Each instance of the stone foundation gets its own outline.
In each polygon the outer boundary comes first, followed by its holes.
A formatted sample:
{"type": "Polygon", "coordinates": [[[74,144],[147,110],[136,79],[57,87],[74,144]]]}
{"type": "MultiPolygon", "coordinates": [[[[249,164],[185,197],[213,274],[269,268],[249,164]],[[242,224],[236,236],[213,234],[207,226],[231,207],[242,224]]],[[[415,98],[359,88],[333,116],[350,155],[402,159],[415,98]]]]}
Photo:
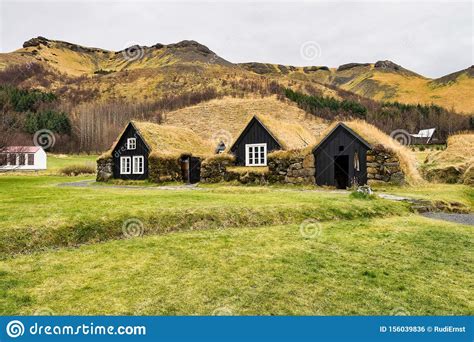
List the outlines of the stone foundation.
{"type": "Polygon", "coordinates": [[[405,176],[401,169],[398,157],[394,152],[388,150],[382,146],[379,145],[374,147],[374,149],[367,152],[367,173],[368,181],[379,181],[388,182],[396,184],[405,184],[405,176]]]}
{"type": "Polygon", "coordinates": [[[107,181],[113,177],[113,161],[112,157],[108,157],[110,158],[101,158],[97,160],[97,174],[96,181],[101,182],[105,182],[107,181]]]}

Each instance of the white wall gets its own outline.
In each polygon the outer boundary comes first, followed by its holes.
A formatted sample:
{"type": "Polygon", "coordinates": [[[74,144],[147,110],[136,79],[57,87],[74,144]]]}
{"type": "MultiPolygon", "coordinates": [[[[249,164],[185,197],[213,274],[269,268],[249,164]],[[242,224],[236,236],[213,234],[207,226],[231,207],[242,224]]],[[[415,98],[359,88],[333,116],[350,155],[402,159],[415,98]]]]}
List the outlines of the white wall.
{"type": "MultiPolygon", "coordinates": [[[[34,152],[34,165],[19,165],[19,154],[22,154],[20,153],[15,153],[17,154],[16,165],[2,165],[0,166],[0,170],[43,170],[47,169],[47,156],[45,152],[41,147],[35,154],[34,152]]],[[[25,153],[25,159],[27,163],[27,157],[28,153],[25,153]]]]}

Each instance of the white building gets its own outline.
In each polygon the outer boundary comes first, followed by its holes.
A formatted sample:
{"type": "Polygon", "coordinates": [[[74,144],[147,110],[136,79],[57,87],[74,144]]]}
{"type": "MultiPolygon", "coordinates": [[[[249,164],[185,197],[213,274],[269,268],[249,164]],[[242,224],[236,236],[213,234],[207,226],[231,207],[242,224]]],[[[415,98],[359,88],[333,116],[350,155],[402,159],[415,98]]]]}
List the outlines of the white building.
{"type": "Polygon", "coordinates": [[[8,146],[0,149],[0,170],[45,170],[47,167],[47,156],[45,152],[41,147],[33,146],[8,146]]]}

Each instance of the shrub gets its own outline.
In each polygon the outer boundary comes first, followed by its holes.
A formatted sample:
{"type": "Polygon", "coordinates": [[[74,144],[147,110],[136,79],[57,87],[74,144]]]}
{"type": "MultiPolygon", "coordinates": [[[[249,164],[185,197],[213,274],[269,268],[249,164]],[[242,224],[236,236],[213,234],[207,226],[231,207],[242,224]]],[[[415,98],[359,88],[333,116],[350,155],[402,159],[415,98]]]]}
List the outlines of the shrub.
{"type": "Polygon", "coordinates": [[[419,151],[422,151],[420,152],[425,151],[426,147],[425,149],[425,146],[420,146],[419,149],[419,151]]]}
{"type": "Polygon", "coordinates": [[[97,171],[96,170],[95,166],[92,164],[74,164],[76,165],[71,165],[64,167],[59,170],[59,173],[68,176],[75,176],[83,174],[93,174],[97,171]]]}
{"type": "Polygon", "coordinates": [[[357,191],[352,191],[350,195],[351,198],[358,199],[368,200],[372,200],[376,198],[376,196],[372,194],[368,194],[363,192],[357,191]]]}

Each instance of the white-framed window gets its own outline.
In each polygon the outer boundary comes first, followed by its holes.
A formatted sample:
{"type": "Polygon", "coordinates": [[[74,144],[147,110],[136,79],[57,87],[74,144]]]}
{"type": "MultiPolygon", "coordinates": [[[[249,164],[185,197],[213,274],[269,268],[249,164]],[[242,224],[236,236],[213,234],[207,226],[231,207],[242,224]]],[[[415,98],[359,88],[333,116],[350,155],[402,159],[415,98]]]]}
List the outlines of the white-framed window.
{"type": "Polygon", "coordinates": [[[246,157],[245,165],[248,166],[266,166],[267,164],[267,145],[266,143],[262,143],[260,144],[246,144],[245,147],[245,159],[246,157]]]}
{"type": "Polygon", "coordinates": [[[143,174],[144,172],[144,157],[142,156],[133,156],[133,174],[143,174]]]}
{"type": "Polygon", "coordinates": [[[122,156],[121,158],[120,156],[120,173],[123,174],[131,174],[131,157],[122,156]]]}
{"type": "Polygon", "coordinates": [[[127,141],[127,149],[130,150],[135,150],[136,148],[136,138],[128,138],[127,141]]]}

